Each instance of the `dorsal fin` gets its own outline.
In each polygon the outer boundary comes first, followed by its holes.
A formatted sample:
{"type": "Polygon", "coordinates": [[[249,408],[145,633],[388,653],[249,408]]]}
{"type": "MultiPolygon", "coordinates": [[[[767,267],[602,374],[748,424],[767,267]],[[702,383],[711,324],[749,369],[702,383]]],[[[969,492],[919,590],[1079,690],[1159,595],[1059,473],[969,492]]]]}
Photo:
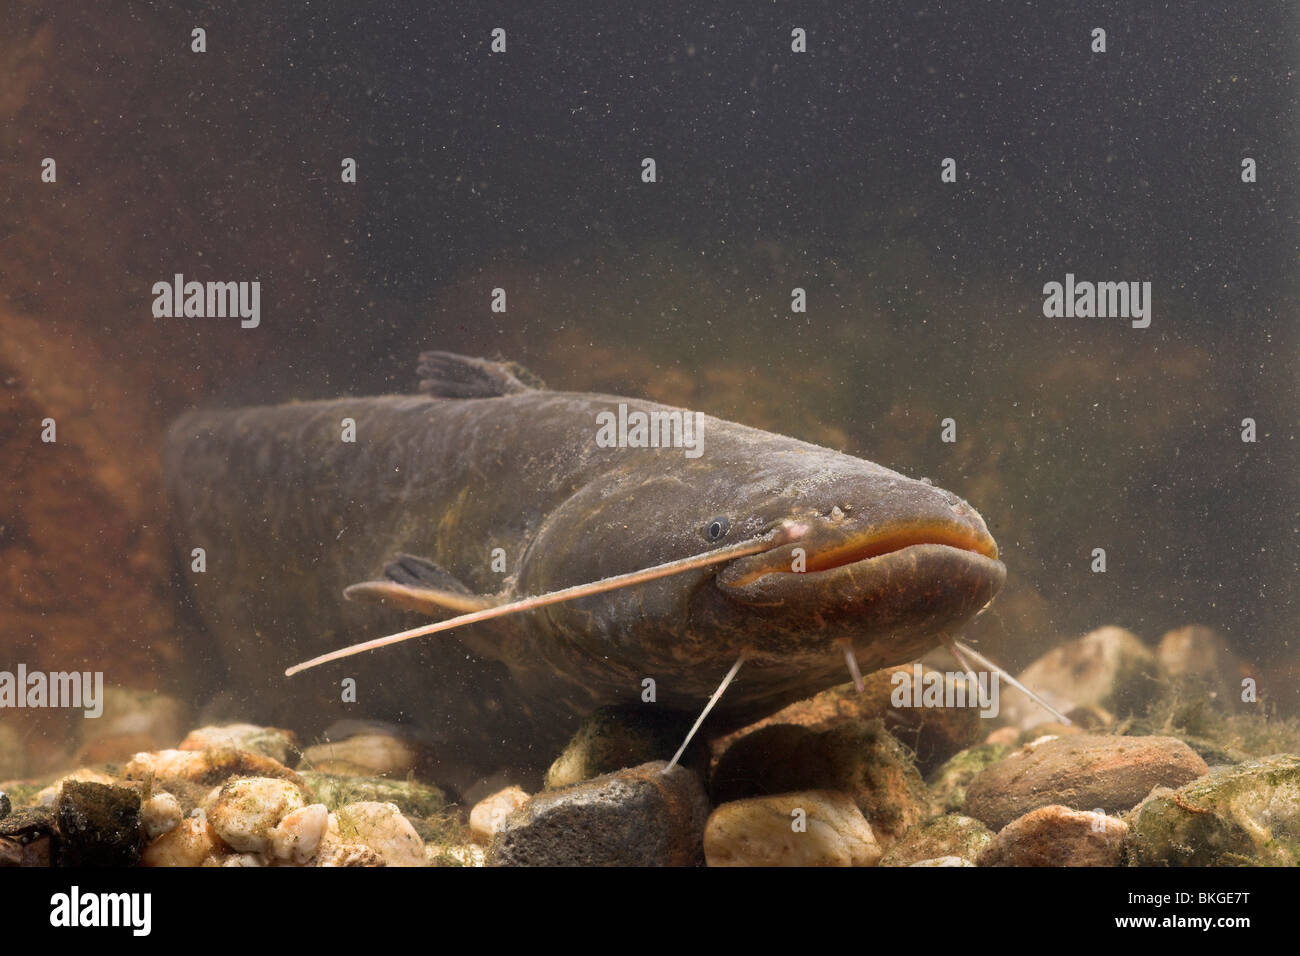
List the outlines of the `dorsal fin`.
{"type": "Polygon", "coordinates": [[[420,354],[418,368],[420,392],[429,396],[455,398],[485,398],[507,395],[544,387],[541,380],[514,362],[497,362],[440,351],[428,351],[420,354]]]}

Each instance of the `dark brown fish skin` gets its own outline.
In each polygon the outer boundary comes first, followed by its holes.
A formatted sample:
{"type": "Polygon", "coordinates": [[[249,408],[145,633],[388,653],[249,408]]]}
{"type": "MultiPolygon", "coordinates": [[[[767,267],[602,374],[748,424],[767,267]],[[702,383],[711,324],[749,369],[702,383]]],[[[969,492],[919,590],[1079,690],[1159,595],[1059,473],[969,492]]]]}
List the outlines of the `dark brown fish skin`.
{"type": "Polygon", "coordinates": [[[839,638],[852,638],[864,670],[910,661],[956,631],[990,601],[1006,575],[981,517],[960,498],[862,459],[704,416],[703,455],[690,459],[681,449],[600,448],[595,441],[598,411],[673,409],[630,398],[526,389],[490,398],[384,396],[185,415],[168,432],[165,465],[181,556],[205,547],[208,572],[189,574],[196,608],[227,661],[232,685],[252,712],[269,719],[323,725],[344,716],[415,721],[460,761],[481,766],[549,762],[579,713],[612,704],[697,710],[742,650],[751,658],[710,722],[721,731],[846,679],[839,638]],[[970,549],[923,543],[868,560],[799,575],[773,569],[795,547],[479,625],[367,654],[285,679],[283,667],[331,649],[421,622],[420,616],[343,600],[344,586],[372,579],[399,553],[420,554],[450,572],[471,591],[508,600],[630,571],[761,535],[794,517],[812,528],[802,544],[810,556],[903,527],[971,540],[970,549]],[[712,542],[705,530],[717,515],[730,519],[727,534],[712,542]],[[357,703],[341,702],[340,680],[357,679],[357,703]],[[643,679],[655,679],[657,703],[642,704],[643,679]],[[493,548],[505,549],[507,573],[491,571],[493,548]],[[356,421],[356,443],[340,440],[343,418],[356,421]]]}

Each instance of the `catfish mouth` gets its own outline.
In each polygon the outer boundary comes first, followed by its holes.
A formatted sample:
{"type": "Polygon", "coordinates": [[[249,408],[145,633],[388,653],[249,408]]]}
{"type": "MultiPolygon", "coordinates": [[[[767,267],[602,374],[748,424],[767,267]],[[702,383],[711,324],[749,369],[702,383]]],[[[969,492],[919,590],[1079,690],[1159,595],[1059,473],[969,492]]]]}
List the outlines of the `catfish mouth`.
{"type": "Polygon", "coordinates": [[[818,579],[841,572],[847,575],[862,571],[885,571],[886,567],[942,554],[950,558],[968,557],[973,566],[989,565],[989,572],[1000,577],[1004,573],[996,544],[986,531],[968,525],[928,523],[868,529],[837,541],[819,544],[818,539],[824,536],[815,531],[805,538],[764,553],[732,562],[718,577],[719,583],[729,588],[745,589],[786,579],[814,577],[818,579]],[[795,570],[795,551],[798,547],[804,550],[803,570],[795,570]]]}

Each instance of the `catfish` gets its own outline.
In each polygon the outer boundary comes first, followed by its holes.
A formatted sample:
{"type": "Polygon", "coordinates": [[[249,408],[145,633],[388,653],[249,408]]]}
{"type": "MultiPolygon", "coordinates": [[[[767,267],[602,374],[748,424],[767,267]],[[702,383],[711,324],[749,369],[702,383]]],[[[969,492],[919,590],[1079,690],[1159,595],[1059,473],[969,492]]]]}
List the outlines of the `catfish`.
{"type": "Polygon", "coordinates": [[[202,547],[206,570],[187,574],[193,606],[219,652],[210,662],[235,692],[243,719],[318,726],[342,718],[373,718],[417,726],[444,762],[483,773],[502,767],[545,767],[572,732],[579,717],[601,707],[649,708],[694,715],[708,700],[717,732],[733,729],[842,681],[846,659],[853,675],[914,660],[952,638],[994,598],[1007,573],[983,518],[957,495],[855,456],[682,409],[623,397],[550,390],[517,364],[428,351],[420,356],[419,394],[337,399],[185,414],[167,431],[164,465],[178,552],[186,558],[202,547]],[[358,638],[433,618],[445,632],[284,676],[358,638]],[[691,442],[609,440],[611,415],[622,425],[638,413],[659,425],[690,421],[691,442]],[[570,591],[576,596],[538,605],[536,596],[570,591]],[[724,697],[718,683],[736,678],[724,697]]]}

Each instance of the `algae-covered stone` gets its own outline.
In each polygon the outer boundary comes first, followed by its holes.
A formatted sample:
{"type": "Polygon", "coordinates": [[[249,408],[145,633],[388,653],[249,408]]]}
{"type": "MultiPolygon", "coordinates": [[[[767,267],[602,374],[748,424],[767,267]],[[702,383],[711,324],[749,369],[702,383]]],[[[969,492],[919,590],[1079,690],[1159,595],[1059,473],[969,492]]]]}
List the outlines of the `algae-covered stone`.
{"type": "MultiPolygon", "coordinates": [[[[556,789],[622,769],[669,758],[675,753],[690,726],[690,718],[667,711],[608,707],[599,709],[584,720],[572,739],[547,771],[544,783],[545,789],[556,789]]],[[[696,742],[682,759],[683,765],[698,769],[703,766],[703,745],[696,742]]]]}
{"type": "Polygon", "coordinates": [[[509,817],[492,842],[488,858],[489,866],[614,866],[690,866],[703,862],[702,836],[710,805],[696,773],[678,765],[667,773],[664,761],[618,771],[561,789],[542,792],[509,817]]]}
{"type": "Polygon", "coordinates": [[[229,748],[260,754],[287,766],[291,756],[296,752],[296,737],[291,731],[245,723],[206,726],[191,731],[178,746],[178,750],[195,751],[229,748]]]}
{"type": "Polygon", "coordinates": [[[928,782],[937,810],[950,813],[958,811],[965,805],[967,788],[972,780],[983,770],[1008,756],[1013,751],[1009,745],[985,743],[960,752],[952,757],[932,774],[928,782]]]}
{"type": "Polygon", "coordinates": [[[375,851],[387,866],[410,867],[427,865],[425,844],[409,820],[405,818],[395,804],[369,801],[343,805],[329,820],[329,835],[344,844],[359,844],[375,851]]]}
{"type": "Polygon", "coordinates": [[[1300,865],[1300,757],[1282,754],[1219,769],[1174,791],[1166,788],[1155,791],[1129,815],[1130,833],[1126,850],[1126,861],[1135,866],[1185,866],[1300,865]]]}
{"type": "Polygon", "coordinates": [[[408,817],[427,817],[439,814],[448,806],[446,796],[438,787],[412,780],[404,780],[376,777],[331,774],[304,770],[300,777],[319,802],[325,804],[332,812],[349,803],[369,802],[394,803],[408,817]]]}
{"type": "Polygon", "coordinates": [[[70,780],[62,786],[55,808],[57,825],[60,835],[58,861],[60,866],[131,866],[139,861],[144,838],[141,816],[140,793],[133,788],[70,780]]]}
{"type": "Polygon", "coordinates": [[[446,809],[424,817],[420,817],[404,814],[427,846],[438,850],[442,848],[459,846],[473,841],[473,837],[469,827],[463,821],[456,807],[450,806],[446,809]]]}
{"type": "MultiPolygon", "coordinates": [[[[1155,656],[1136,635],[1120,627],[1103,627],[1048,652],[1018,675],[1018,679],[1062,713],[1081,707],[1099,707],[1119,716],[1141,713],[1156,691],[1160,668],[1155,656]]],[[[1041,707],[1015,688],[1007,686],[1001,692],[1001,719],[1024,730],[1053,719],[1041,707]]]]}
{"type": "Polygon", "coordinates": [[[968,787],[964,812],[997,830],[1038,807],[1060,804],[1074,809],[1121,813],[1133,807],[1156,786],[1179,786],[1209,772],[1205,762],[1181,741],[1168,737],[1113,737],[1089,735],[1076,735],[1043,740],[1026,746],[978,774],[968,787]]]}
{"type": "Polygon", "coordinates": [[[985,867],[1107,867],[1120,865],[1124,839],[1128,829],[1124,821],[1099,812],[1073,810],[1065,806],[1049,805],[1035,810],[1013,821],[1000,831],[977,859],[978,866],[985,867]]]}
{"type": "Polygon", "coordinates": [[[704,850],[708,866],[873,866],[880,859],[881,851],[869,824],[849,795],[830,791],[806,791],[735,801],[718,806],[709,817],[704,834],[704,850]]]}
{"type": "Polygon", "coordinates": [[[880,865],[896,867],[909,866],[924,860],[943,857],[959,857],[969,860],[975,860],[993,839],[994,833],[976,819],[956,814],[948,814],[933,819],[910,829],[880,860],[880,865]]]}
{"type": "Polygon", "coordinates": [[[884,730],[881,720],[846,723],[821,733],[796,725],[771,725],[737,740],[719,759],[711,785],[716,803],[778,793],[808,790],[828,790],[848,792],[871,825],[880,846],[888,847],[911,826],[931,815],[929,793],[914,764],[911,753],[884,730]]]}
{"type": "Polygon", "coordinates": [[[305,806],[301,791],[290,781],[278,778],[253,778],[230,779],[219,790],[206,808],[207,817],[218,836],[233,849],[239,852],[263,853],[270,845],[274,828],[288,814],[305,806]]]}
{"type": "Polygon", "coordinates": [[[976,742],[984,731],[984,724],[976,707],[909,707],[896,705],[896,699],[914,700],[912,685],[919,673],[922,681],[915,694],[924,696],[924,687],[934,684],[947,690],[958,681],[956,676],[915,663],[878,670],[865,676],[861,693],[852,683],[836,686],[788,706],[768,717],[715,742],[715,753],[720,754],[733,745],[742,737],[772,725],[785,724],[801,726],[816,731],[825,731],[843,725],[878,719],[886,719],[891,734],[912,751],[921,774],[927,774],[960,750],[976,742]]]}

